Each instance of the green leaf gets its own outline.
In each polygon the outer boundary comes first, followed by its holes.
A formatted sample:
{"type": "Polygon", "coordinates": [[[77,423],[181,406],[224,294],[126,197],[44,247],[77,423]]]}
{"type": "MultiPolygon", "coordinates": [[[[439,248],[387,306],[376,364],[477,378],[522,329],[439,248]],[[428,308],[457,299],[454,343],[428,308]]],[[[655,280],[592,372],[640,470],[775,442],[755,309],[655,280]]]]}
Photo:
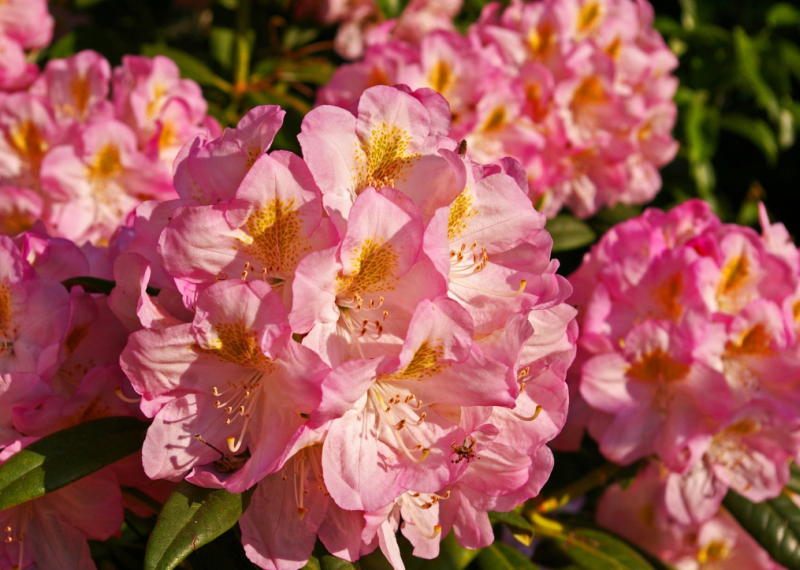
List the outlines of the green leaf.
{"type": "Polygon", "coordinates": [[[564,214],[556,217],[547,221],[546,227],[553,239],[553,252],[565,251],[579,248],[593,243],[597,237],[595,233],[588,224],[569,215],[564,214]]]}
{"type": "Polygon", "coordinates": [[[209,37],[209,51],[216,61],[225,69],[230,70],[232,66],[235,40],[235,33],[232,29],[219,27],[212,27],[209,37]]]}
{"type": "Polygon", "coordinates": [[[300,570],[321,570],[320,563],[318,559],[314,556],[311,556],[309,560],[305,566],[300,570]]]}
{"type": "Polygon", "coordinates": [[[78,52],[77,43],[78,37],[77,33],[73,30],[63,36],[55,42],[46,50],[48,56],[52,59],[61,59],[66,58],[78,52]]]}
{"type": "Polygon", "coordinates": [[[730,490],[722,503],[740,524],[767,552],[776,562],[790,570],[800,570],[800,510],[786,493],[781,493],[778,497],[756,504],[730,490]]]}
{"type": "Polygon", "coordinates": [[[246,508],[254,489],[239,495],[230,493],[223,489],[213,489],[201,488],[183,480],[170,496],[160,512],[157,522],[148,542],[145,557],[144,570],[172,570],[195,550],[210,542],[234,526],[246,508]]]}
{"type": "Polygon", "coordinates": [[[477,558],[479,566],[484,570],[537,570],[538,568],[533,562],[512,547],[502,543],[497,542],[481,550],[477,558]]]}
{"type": "Polygon", "coordinates": [[[319,560],[319,564],[320,570],[360,570],[361,567],[358,562],[350,562],[331,555],[323,555],[319,560]]]}
{"type": "Polygon", "coordinates": [[[570,527],[553,520],[542,517],[534,517],[534,528],[537,535],[552,541],[568,556],[576,563],[586,570],[655,570],[643,555],[622,539],[602,530],[592,528],[570,527]]]}
{"type": "Polygon", "coordinates": [[[793,461],[790,466],[790,478],[786,485],[786,489],[796,493],[800,494],[800,467],[793,461]]]}
{"type": "Polygon", "coordinates": [[[505,512],[491,512],[487,513],[492,524],[498,523],[502,523],[510,530],[512,534],[518,541],[527,546],[531,545],[534,534],[533,528],[529,522],[521,515],[515,511],[505,512]]]}
{"type": "Polygon", "coordinates": [[[720,127],[728,131],[739,135],[747,139],[760,149],[762,153],[770,165],[774,165],[777,161],[779,152],[777,139],[771,127],[764,120],[753,118],[743,114],[731,113],[722,117],[720,121],[720,127]]]}
{"type": "Polygon", "coordinates": [[[141,449],[148,425],[133,417],[109,417],[89,421],[44,437],[18,452],[0,467],[0,511],[42,496],[70,484],[141,449]]]}
{"type": "Polygon", "coordinates": [[[183,77],[191,79],[202,85],[215,87],[228,93],[232,93],[233,89],[231,84],[216,74],[202,61],[187,53],[177,49],[169,47],[163,44],[150,44],[142,46],[142,54],[151,57],[158,55],[163,55],[172,59],[179,67],[183,77]]]}
{"type": "Polygon", "coordinates": [[[760,60],[758,52],[751,39],[742,28],[737,26],[733,31],[734,46],[739,67],[739,72],[743,80],[741,84],[744,88],[749,89],[754,95],[757,103],[766,111],[772,121],[779,121],[780,107],[776,95],[763,78],[760,71],[760,60]]]}
{"type": "Polygon", "coordinates": [[[514,511],[506,512],[499,512],[489,511],[488,514],[489,518],[492,523],[500,522],[506,525],[532,531],[533,528],[528,520],[518,513],[514,511]]]}
{"type": "Polygon", "coordinates": [[[769,26],[775,27],[800,25],[800,11],[792,5],[786,2],[782,2],[771,6],[766,15],[766,21],[769,26]]]}

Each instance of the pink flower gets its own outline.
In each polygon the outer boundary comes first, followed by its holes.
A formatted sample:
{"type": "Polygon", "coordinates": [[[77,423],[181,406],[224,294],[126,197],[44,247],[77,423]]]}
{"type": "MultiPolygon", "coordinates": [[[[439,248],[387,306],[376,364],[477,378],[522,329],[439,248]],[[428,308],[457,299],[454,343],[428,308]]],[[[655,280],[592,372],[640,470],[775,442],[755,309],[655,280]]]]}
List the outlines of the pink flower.
{"type": "Polygon", "coordinates": [[[346,232],[339,246],[309,254],[298,265],[293,288],[294,303],[288,321],[294,331],[308,334],[303,343],[314,348],[328,362],[335,365],[349,359],[398,354],[412,314],[421,300],[435,297],[445,292],[444,280],[436,273],[431,262],[421,251],[423,229],[419,213],[408,198],[392,188],[384,188],[379,192],[367,187],[352,206],[346,232]]]}
{"type": "Polygon", "coordinates": [[[142,330],[131,335],[121,358],[122,367],[142,397],[141,409],[149,417],[155,417],[144,445],[143,457],[146,474],[153,478],[180,479],[195,467],[211,464],[222,466],[233,460],[234,468],[218,468],[219,484],[234,492],[240,492],[281,467],[288,449],[319,402],[319,382],[328,369],[311,351],[291,339],[280,300],[267,284],[257,281],[246,283],[231,280],[208,287],[198,297],[194,322],[157,329],[142,330]]]}
{"type": "Polygon", "coordinates": [[[120,223],[143,199],[168,197],[174,192],[165,166],[158,163],[154,164],[137,150],[135,135],[126,125],[114,120],[94,122],[83,128],[76,146],[63,146],[53,149],[46,157],[42,164],[41,178],[44,189],[51,197],[49,224],[61,235],[78,242],[108,239],[120,223]]]}
{"type": "Polygon", "coordinates": [[[175,211],[160,240],[160,249],[165,269],[173,276],[187,283],[185,290],[213,283],[223,275],[241,276],[242,280],[264,280],[280,293],[287,308],[291,308],[291,292],[297,265],[310,252],[333,246],[339,241],[336,231],[327,219],[323,218],[322,197],[304,161],[290,152],[276,151],[269,155],[260,155],[247,173],[236,191],[234,199],[205,206],[189,206],[175,211]]]}
{"type": "Polygon", "coordinates": [[[411,94],[393,88],[378,86],[370,89],[361,97],[355,114],[333,107],[321,107],[311,111],[304,119],[301,133],[298,137],[306,161],[323,194],[323,204],[336,225],[341,230],[358,195],[367,187],[393,187],[411,198],[426,222],[437,207],[447,205],[461,189],[461,181],[446,158],[439,153],[439,139],[449,131],[449,121],[437,115],[447,108],[430,102],[427,106],[423,93],[411,94]],[[437,132],[440,125],[445,127],[444,132],[437,132]]]}
{"type": "Polygon", "coordinates": [[[500,405],[510,407],[517,390],[516,381],[506,366],[485,356],[472,342],[471,320],[467,312],[450,299],[420,302],[411,321],[399,358],[382,358],[350,361],[335,369],[324,381],[322,404],[311,420],[320,423],[332,419],[322,454],[327,487],[337,504],[348,509],[377,510],[406,490],[436,492],[450,481],[452,465],[449,461],[451,441],[463,441],[466,435],[448,416],[439,413],[436,406],[500,405]]]}
{"type": "Polygon", "coordinates": [[[666,213],[653,209],[612,229],[593,249],[572,278],[582,327],[576,366],[570,376],[573,405],[570,418],[571,445],[575,445],[584,425],[600,445],[601,452],[613,461],[625,464],[654,453],[663,461],[666,473],[665,499],[670,516],[682,525],[701,524],[715,515],[729,487],[757,502],[776,495],[787,479],[787,460],[797,454],[797,336],[793,306],[798,284],[797,251],[764,216],[765,236],[746,228],[720,223],[705,203],[692,200],[666,213]]]}
{"type": "MultiPolygon", "coordinates": [[[[36,499],[0,512],[0,527],[4,539],[0,544],[0,563],[3,567],[16,568],[73,568],[79,570],[95,570],[95,565],[91,558],[87,540],[105,540],[118,533],[123,521],[122,498],[116,478],[112,472],[103,470],[83,478],[63,488],[36,499]]],[[[25,438],[16,441],[0,451],[0,464],[4,463],[22,448],[33,442],[37,438],[25,438]]]]}
{"type": "Polygon", "coordinates": [[[57,120],[66,126],[76,123],[83,123],[100,119],[111,118],[114,110],[107,98],[109,93],[109,83],[111,76],[111,66],[100,54],[90,50],[85,50],[69,58],[51,60],[30,90],[30,92],[49,100],[57,120]]]}
{"type": "MultiPolygon", "coordinates": [[[[157,56],[151,59],[139,56],[124,56],[121,67],[115,69],[113,75],[113,100],[117,117],[126,123],[136,132],[139,145],[143,148],[154,145],[156,154],[169,164],[183,143],[191,134],[208,132],[201,123],[206,120],[207,104],[203,98],[201,89],[194,81],[181,79],[177,65],[167,57],[157,56]]],[[[217,135],[220,127],[212,120],[210,124],[212,134],[217,135]]]]}
{"type": "Polygon", "coordinates": [[[650,201],[662,184],[657,169],[673,159],[678,147],[669,134],[677,116],[672,98],[678,82],[671,74],[678,61],[652,27],[653,11],[645,2],[550,0],[531,4],[514,2],[505,10],[489,5],[464,39],[446,25],[415,44],[401,41],[402,18],[393,37],[385,26],[374,31],[363,61],[342,67],[319,93],[318,103],[331,103],[347,107],[357,96],[357,92],[379,83],[433,88],[445,96],[451,106],[454,138],[466,138],[471,156],[482,162],[493,162],[508,154],[518,160],[528,172],[530,198],[550,218],[566,205],[579,217],[589,217],[601,208],[621,202],[630,204],[650,201]]]}

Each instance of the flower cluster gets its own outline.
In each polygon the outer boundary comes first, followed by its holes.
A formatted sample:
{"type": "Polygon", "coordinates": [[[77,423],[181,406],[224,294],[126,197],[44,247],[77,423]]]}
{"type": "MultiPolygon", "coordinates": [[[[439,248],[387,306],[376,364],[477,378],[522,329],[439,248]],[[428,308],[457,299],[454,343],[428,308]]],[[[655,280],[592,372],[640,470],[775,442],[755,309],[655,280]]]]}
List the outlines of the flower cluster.
{"type": "MultiPolygon", "coordinates": [[[[107,243],[117,228],[142,200],[174,198],[175,194],[171,179],[171,163],[183,143],[196,133],[219,134],[219,125],[206,114],[207,105],[197,83],[181,79],[176,63],[165,57],[125,56],[121,66],[113,70],[103,57],[92,51],[83,51],[69,58],[51,60],[27,90],[0,94],[0,234],[14,235],[31,227],[35,220],[42,219],[49,234],[79,242],[107,243]]],[[[0,8],[0,33],[3,29],[3,4],[0,8]]]]}
{"type": "Polygon", "coordinates": [[[26,88],[38,76],[38,67],[28,61],[26,51],[44,48],[49,44],[52,38],[54,22],[47,9],[47,0],[6,0],[0,4],[0,91],[12,91],[26,88]]]}
{"type": "Polygon", "coordinates": [[[762,235],[746,227],[722,224],[705,202],[693,199],[667,213],[653,209],[612,229],[587,255],[578,271],[570,279],[576,292],[571,301],[579,305],[581,329],[578,354],[568,382],[573,396],[568,427],[559,444],[574,447],[585,425],[608,459],[625,465],[646,457],[655,457],[663,473],[663,516],[682,527],[696,529],[714,518],[729,488],[756,503],[777,496],[789,479],[789,460],[800,453],[800,403],[798,399],[800,310],[800,255],[782,224],[771,225],[762,205],[761,211],[762,235]]]}
{"type": "Polygon", "coordinates": [[[553,465],[547,445],[566,420],[567,392],[564,376],[575,352],[575,310],[563,302],[572,291],[549,257],[551,238],[522,188],[525,183],[521,167],[512,160],[481,167],[458,153],[459,143],[448,137],[450,114],[446,101],[433,91],[378,86],[365,92],[352,112],[335,107],[318,107],[304,118],[300,140],[304,159],[285,151],[267,152],[284,116],[278,107],[257,107],[218,139],[194,138],[180,151],[174,168],[179,201],[145,202],[136,212],[136,237],[124,253],[138,266],[138,298],[131,299],[141,329],[131,335],[120,362],[141,399],[141,411],[152,420],[142,454],[148,476],[240,492],[259,484],[240,523],[248,557],[263,568],[300,569],[308,559],[318,537],[334,555],[353,561],[379,546],[397,568],[403,566],[394,536],[400,522],[418,557],[436,557],[441,537],[453,529],[460,543],[476,549],[493,541],[487,510],[508,511],[539,492],[553,465]],[[166,291],[183,298],[183,307],[160,302],[166,291]],[[147,283],[162,289],[155,299],[143,292],[147,283]]]}
{"type": "Polygon", "coordinates": [[[295,3],[295,10],[299,18],[308,15],[328,24],[335,23],[339,24],[334,44],[337,53],[345,59],[355,59],[363,56],[366,47],[373,44],[385,42],[388,37],[417,44],[429,33],[436,30],[454,30],[453,19],[462,7],[463,0],[410,0],[398,18],[385,20],[376,0],[300,0],[295,3]]]}
{"type": "MultiPolygon", "coordinates": [[[[40,437],[94,419],[113,416],[140,416],[136,395],[120,367],[119,358],[130,333],[123,321],[131,318],[124,286],[117,287],[110,296],[85,291],[79,284],[68,290],[60,281],[86,276],[125,282],[126,264],[119,252],[130,238],[120,231],[107,249],[87,245],[81,248],[66,239],[48,237],[39,225],[14,240],[0,235],[0,464],[40,437]]],[[[0,568],[68,568],[94,570],[86,539],[103,540],[119,533],[123,518],[123,505],[142,515],[152,514],[142,504],[123,499],[119,486],[136,487],[162,503],[175,485],[168,482],[150,482],[141,466],[141,454],[137,454],[43,497],[0,512],[0,568]]]]}
{"type": "Polygon", "coordinates": [[[673,159],[678,146],[670,134],[676,118],[676,108],[672,100],[678,81],[671,73],[678,61],[652,26],[653,8],[644,0],[547,0],[526,4],[516,0],[502,12],[497,4],[487,6],[478,22],[472,26],[466,38],[450,30],[428,33],[417,45],[387,36],[369,47],[362,61],[341,67],[327,86],[319,91],[318,102],[348,108],[364,89],[377,84],[403,84],[416,88],[429,87],[443,94],[451,106],[453,123],[452,138],[466,139],[471,158],[488,164],[508,155],[518,160],[526,170],[530,195],[539,210],[552,218],[564,205],[582,219],[616,203],[637,204],[649,202],[662,186],[658,168],[673,159]]]}

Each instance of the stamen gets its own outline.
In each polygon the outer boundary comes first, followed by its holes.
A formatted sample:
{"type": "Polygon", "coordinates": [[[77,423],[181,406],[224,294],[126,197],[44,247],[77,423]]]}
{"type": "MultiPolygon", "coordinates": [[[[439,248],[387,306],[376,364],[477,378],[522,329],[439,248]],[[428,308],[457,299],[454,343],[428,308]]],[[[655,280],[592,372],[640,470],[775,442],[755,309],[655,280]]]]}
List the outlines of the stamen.
{"type": "Polygon", "coordinates": [[[115,395],[121,400],[127,403],[139,403],[142,398],[140,397],[135,399],[126,397],[122,392],[121,387],[115,387],[114,390],[115,395]]]}
{"type": "Polygon", "coordinates": [[[523,416],[513,411],[511,412],[514,416],[523,421],[532,421],[536,419],[539,415],[543,409],[541,405],[537,405],[536,409],[533,415],[529,417],[523,416]]]}

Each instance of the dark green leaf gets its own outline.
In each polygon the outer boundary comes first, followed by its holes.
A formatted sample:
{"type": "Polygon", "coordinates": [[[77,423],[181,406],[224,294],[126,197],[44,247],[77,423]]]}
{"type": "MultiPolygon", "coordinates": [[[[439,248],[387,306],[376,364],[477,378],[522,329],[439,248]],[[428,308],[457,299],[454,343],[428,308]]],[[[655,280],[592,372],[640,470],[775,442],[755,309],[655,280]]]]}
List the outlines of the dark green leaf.
{"type": "Polygon", "coordinates": [[[212,86],[229,93],[233,90],[232,85],[227,81],[217,75],[203,62],[188,53],[167,46],[163,44],[149,44],[142,47],[142,53],[149,57],[153,57],[157,55],[163,55],[172,59],[179,67],[183,77],[191,79],[195,81],[201,85],[212,86]]]}
{"type": "Polygon", "coordinates": [[[534,533],[533,528],[527,520],[521,515],[513,510],[509,512],[488,512],[490,520],[493,524],[500,522],[505,525],[516,539],[527,546],[531,545],[534,533]]]}
{"type": "Polygon", "coordinates": [[[786,2],[782,2],[771,6],[767,13],[766,18],[767,24],[773,27],[786,26],[793,26],[800,25],[800,11],[794,6],[786,2]]]}
{"type": "Polygon", "coordinates": [[[795,493],[800,493],[800,467],[793,461],[790,466],[790,478],[786,486],[787,489],[795,493]]]}
{"type": "Polygon", "coordinates": [[[480,550],[477,558],[479,566],[484,570],[537,570],[537,566],[525,556],[510,546],[496,541],[494,544],[480,550]]]}
{"type": "Polygon", "coordinates": [[[533,528],[529,522],[521,515],[515,511],[505,512],[499,512],[489,511],[488,515],[492,523],[499,522],[511,527],[520,528],[526,530],[533,530],[533,528]]]}
{"type": "Polygon", "coordinates": [[[570,528],[564,527],[560,532],[553,532],[551,528],[541,529],[537,526],[537,534],[547,537],[555,542],[573,561],[586,570],[654,570],[653,566],[639,553],[624,541],[605,531],[592,528],[570,528]]]}
{"type": "Polygon", "coordinates": [[[790,570],[800,570],[800,510],[786,493],[782,493],[778,497],[756,504],[730,490],[722,503],[742,526],[769,554],[778,563],[790,570]]]}
{"type": "Polygon", "coordinates": [[[743,79],[742,86],[752,91],[758,104],[767,111],[770,118],[775,121],[779,120],[780,109],[776,95],[763,78],[760,71],[760,59],[756,48],[752,40],[740,26],[733,29],[734,45],[740,73],[743,79]]]}
{"type": "Polygon", "coordinates": [[[78,35],[74,30],[66,34],[51,45],[47,50],[48,56],[52,59],[66,58],[74,54],[78,51],[77,46],[78,35]]]}
{"type": "Polygon", "coordinates": [[[195,550],[217,538],[235,525],[248,505],[252,490],[240,495],[230,493],[223,489],[213,489],[201,488],[184,481],[175,490],[164,505],[148,542],[145,557],[145,570],[170,570],[174,568],[195,550]]]}
{"type": "Polygon", "coordinates": [[[720,127],[734,133],[746,138],[760,149],[769,164],[774,165],[778,157],[778,143],[772,129],[765,121],[742,114],[729,114],[722,117],[720,123],[720,127]]]}
{"type": "Polygon", "coordinates": [[[219,27],[213,27],[210,32],[209,39],[209,49],[211,54],[218,63],[225,69],[230,70],[232,66],[235,40],[235,34],[232,29],[219,27]]]}
{"type": "Polygon", "coordinates": [[[569,215],[563,214],[547,221],[546,227],[553,239],[553,252],[565,251],[579,248],[595,242],[597,236],[588,224],[569,215]]]}
{"type": "Polygon", "coordinates": [[[18,452],[0,467],[0,510],[37,498],[70,484],[141,449],[148,425],[133,417],[111,417],[92,420],[44,437],[18,452]]]}
{"type": "Polygon", "coordinates": [[[319,560],[319,566],[321,570],[360,570],[361,568],[358,562],[353,563],[336,557],[331,555],[323,555],[319,560]]]}

